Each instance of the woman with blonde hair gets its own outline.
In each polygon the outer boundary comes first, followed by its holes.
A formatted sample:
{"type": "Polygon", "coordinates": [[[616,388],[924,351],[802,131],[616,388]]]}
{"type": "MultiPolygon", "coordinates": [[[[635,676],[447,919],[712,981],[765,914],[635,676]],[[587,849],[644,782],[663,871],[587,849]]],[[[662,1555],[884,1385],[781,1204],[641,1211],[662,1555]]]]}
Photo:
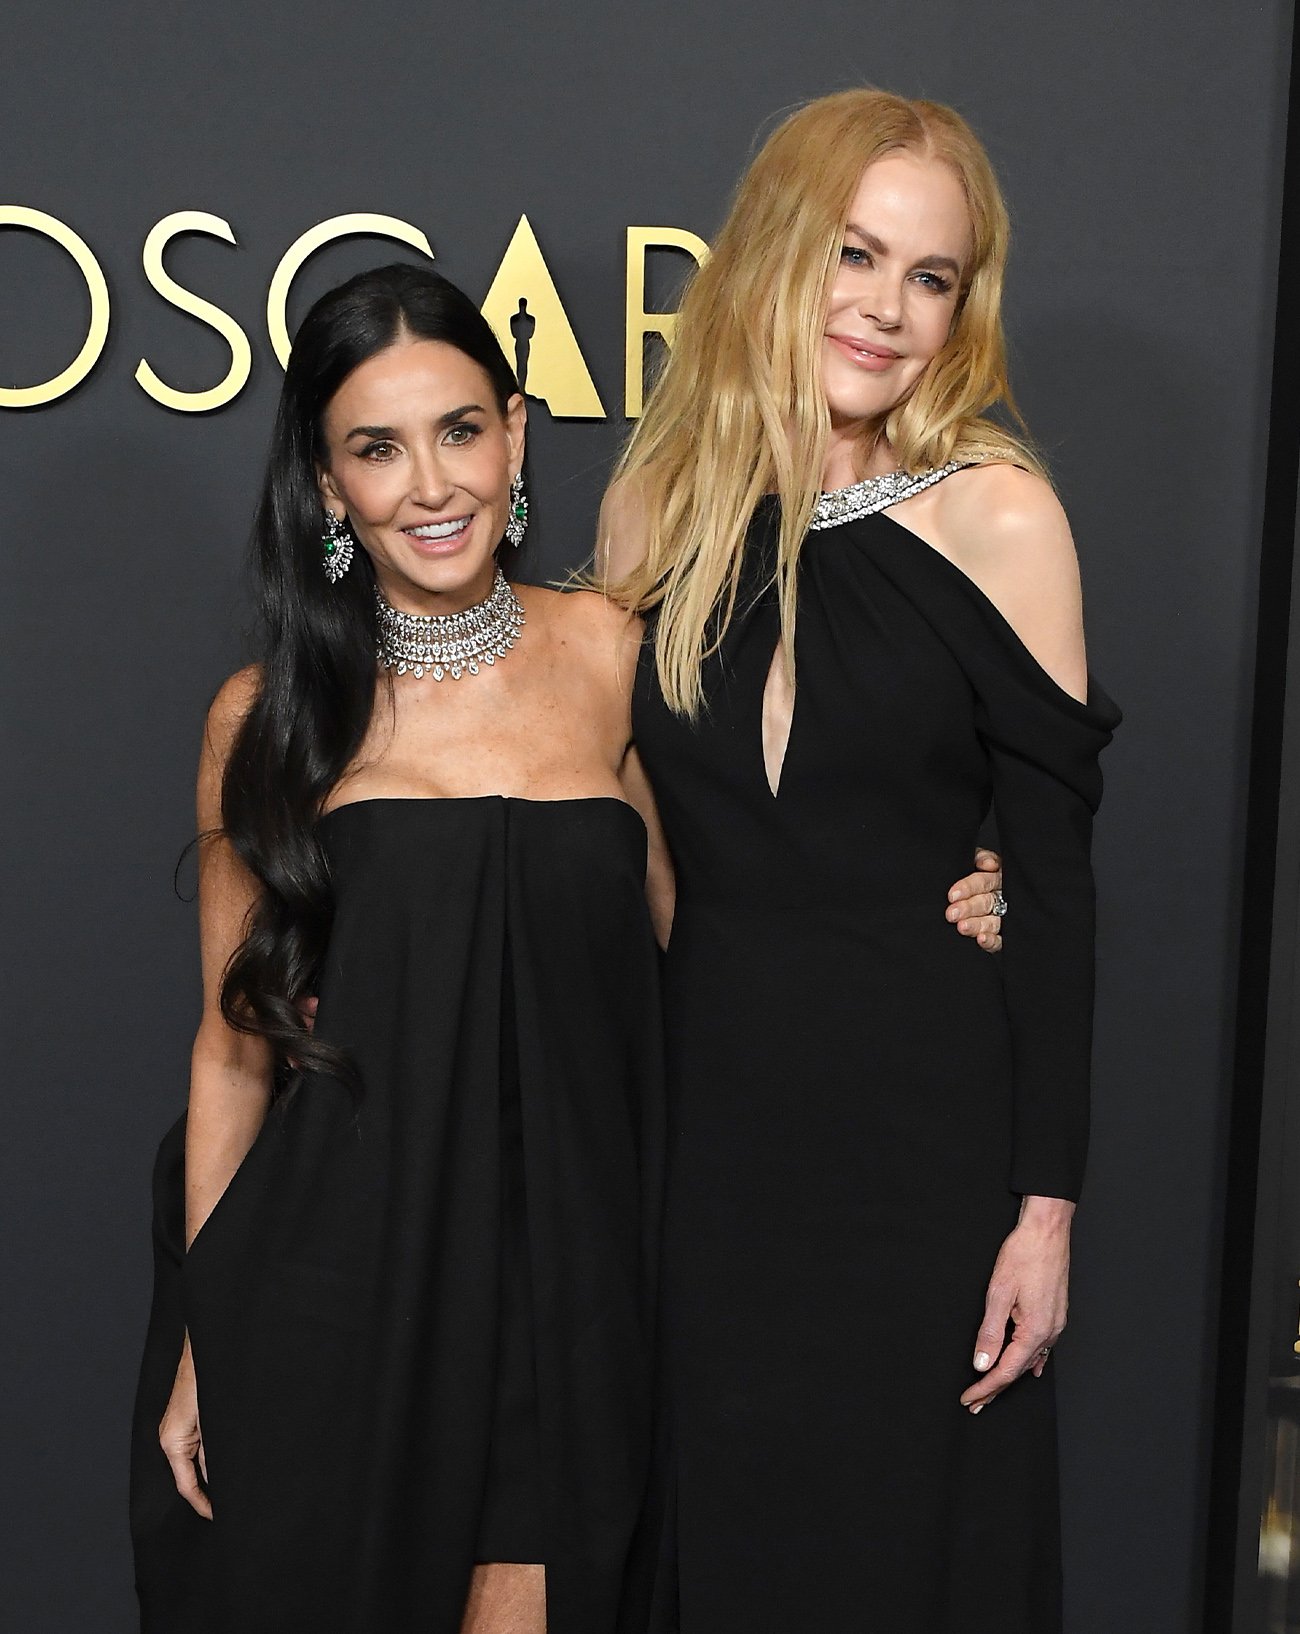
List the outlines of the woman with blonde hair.
{"type": "Polygon", "coordinates": [[[1061,1616],[1052,1348],[1065,1323],[1069,1237],[1087,1140],[1093,921],[1090,830],[1100,795],[1098,758],[1120,715],[1087,680],[1077,564],[1066,518],[1030,444],[988,410],[1012,411],[999,313],[1009,225],[994,173],[977,137],[953,110],[866,89],[814,101],[784,121],[755,158],[710,255],[682,300],[675,347],[631,441],[604,509],[600,563],[610,594],[650,619],[634,705],[635,742],[657,799],[676,873],[675,910],[661,887],[673,1100],[665,1315],[682,1634],[866,1628],[940,1634],[1052,1634],[1061,1616]],[[992,807],[1015,924],[1001,961],[969,958],[931,904],[965,861],[992,807]]]}

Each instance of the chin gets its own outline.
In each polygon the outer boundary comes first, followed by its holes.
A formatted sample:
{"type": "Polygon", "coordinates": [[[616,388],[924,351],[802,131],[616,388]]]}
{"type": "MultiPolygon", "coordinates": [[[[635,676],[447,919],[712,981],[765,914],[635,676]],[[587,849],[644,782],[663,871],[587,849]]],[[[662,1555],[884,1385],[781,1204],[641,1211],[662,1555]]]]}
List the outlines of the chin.
{"type": "Polygon", "coordinates": [[[416,594],[445,596],[476,601],[490,588],[495,562],[495,556],[474,551],[464,555],[432,560],[416,558],[406,555],[401,562],[392,564],[416,594]]]}
{"type": "Polygon", "coordinates": [[[836,377],[827,378],[824,384],[827,404],[833,425],[841,426],[883,418],[900,400],[900,394],[894,387],[863,381],[861,377],[855,375],[850,382],[836,377]]]}
{"type": "Polygon", "coordinates": [[[420,581],[427,589],[443,592],[457,591],[491,578],[496,557],[476,552],[469,556],[419,562],[414,566],[420,581]]]}
{"type": "Polygon", "coordinates": [[[883,419],[895,405],[898,399],[892,394],[841,394],[829,393],[827,399],[828,408],[832,424],[841,428],[883,419]]]}

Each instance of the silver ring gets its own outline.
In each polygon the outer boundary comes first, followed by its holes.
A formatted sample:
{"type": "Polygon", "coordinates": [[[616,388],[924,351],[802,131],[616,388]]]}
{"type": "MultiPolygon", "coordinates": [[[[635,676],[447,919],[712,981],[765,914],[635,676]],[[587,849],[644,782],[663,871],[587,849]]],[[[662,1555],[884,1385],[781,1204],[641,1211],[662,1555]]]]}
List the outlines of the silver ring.
{"type": "Polygon", "coordinates": [[[998,890],[993,893],[992,914],[1000,918],[1004,917],[1008,910],[1008,903],[1002,892],[998,890]]]}
{"type": "Polygon", "coordinates": [[[1043,1346],[1038,1353],[1039,1358],[1044,1359],[1048,1358],[1050,1356],[1052,1348],[1051,1346],[1043,1346]]]}

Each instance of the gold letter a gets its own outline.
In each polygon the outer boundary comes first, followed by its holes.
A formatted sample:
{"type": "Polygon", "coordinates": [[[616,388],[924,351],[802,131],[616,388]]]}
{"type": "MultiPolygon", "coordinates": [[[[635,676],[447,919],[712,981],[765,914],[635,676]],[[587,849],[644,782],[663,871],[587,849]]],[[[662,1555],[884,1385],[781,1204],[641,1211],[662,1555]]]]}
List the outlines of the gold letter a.
{"type": "Polygon", "coordinates": [[[527,215],[521,217],[481,309],[516,372],[522,375],[528,395],[545,400],[552,417],[604,419],[605,412],[527,215]]]}

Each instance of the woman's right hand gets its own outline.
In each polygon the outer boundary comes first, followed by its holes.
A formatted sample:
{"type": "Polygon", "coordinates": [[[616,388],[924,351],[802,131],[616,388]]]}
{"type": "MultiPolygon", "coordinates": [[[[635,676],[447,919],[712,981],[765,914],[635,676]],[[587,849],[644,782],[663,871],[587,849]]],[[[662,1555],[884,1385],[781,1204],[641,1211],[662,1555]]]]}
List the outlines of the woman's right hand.
{"type": "Polygon", "coordinates": [[[172,1393],[159,1427],[159,1440],[172,1470],[177,1490],[200,1516],[210,1520],[212,1516],[212,1504],[199,1479],[206,1483],[207,1473],[198,1410],[196,1381],[189,1339],[187,1334],[178,1368],[172,1393]]]}

